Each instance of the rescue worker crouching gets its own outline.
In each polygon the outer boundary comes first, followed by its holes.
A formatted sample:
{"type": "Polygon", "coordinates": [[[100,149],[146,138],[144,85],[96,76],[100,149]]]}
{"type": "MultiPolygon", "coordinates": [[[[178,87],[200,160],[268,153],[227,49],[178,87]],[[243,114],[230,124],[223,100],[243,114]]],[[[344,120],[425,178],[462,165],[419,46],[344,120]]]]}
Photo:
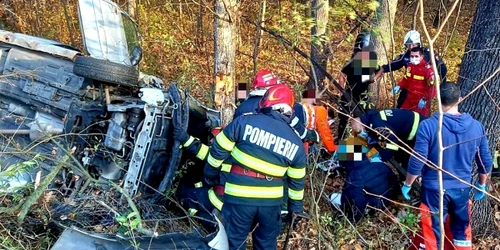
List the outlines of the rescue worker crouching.
{"type": "Polygon", "coordinates": [[[426,117],[416,112],[402,109],[387,109],[382,111],[372,110],[367,113],[359,117],[351,119],[351,127],[354,133],[367,140],[369,146],[380,146],[381,149],[379,153],[381,160],[385,162],[393,158],[406,170],[410,154],[399,147],[404,147],[411,150],[415,144],[415,137],[419,125],[426,117]]]}
{"type": "Polygon", "coordinates": [[[253,249],[277,249],[277,239],[281,225],[281,206],[283,198],[285,174],[288,187],[288,209],[289,215],[303,212],[304,179],[305,175],[306,159],[305,150],[300,139],[289,125],[294,101],[294,93],[285,85],[277,85],[270,88],[261,99],[259,113],[240,116],[227,125],[217,137],[210,150],[204,170],[207,179],[217,179],[221,170],[221,163],[228,158],[233,163],[226,179],[222,213],[228,238],[230,249],[245,249],[245,241],[249,232],[253,230],[253,249]]]}
{"type": "MultiPolygon", "coordinates": [[[[212,223],[213,219],[212,212],[216,209],[220,212],[223,205],[224,185],[224,174],[230,171],[230,164],[224,163],[222,165],[222,173],[220,177],[220,184],[214,185],[209,185],[200,180],[200,181],[194,184],[194,187],[188,188],[180,192],[180,202],[188,211],[190,215],[197,216],[202,218],[201,223],[206,229],[216,227],[216,224],[212,223]]],[[[174,127],[174,139],[180,142],[182,147],[188,152],[194,155],[205,163],[209,150],[209,146],[205,145],[198,139],[192,136],[188,135],[186,131],[178,127],[174,127]]],[[[211,131],[214,136],[217,136],[221,129],[222,128],[216,128],[211,131]]],[[[174,126],[178,123],[173,122],[174,126]]]]}
{"type": "Polygon", "coordinates": [[[340,206],[349,220],[356,222],[360,221],[367,212],[371,215],[376,211],[368,208],[371,206],[383,210],[390,205],[389,200],[396,200],[399,187],[396,175],[387,165],[382,162],[375,149],[370,150],[367,146],[365,141],[357,137],[350,137],[339,145],[339,149],[337,153],[339,159],[339,163],[344,167],[347,174],[345,182],[341,194],[335,192],[330,196],[333,203],[340,206]]]}
{"type": "Polygon", "coordinates": [[[307,135],[304,144],[307,154],[309,151],[309,145],[312,143],[321,141],[328,153],[333,154],[337,150],[337,146],[334,141],[333,134],[332,136],[330,125],[333,120],[332,113],[328,111],[326,107],[316,104],[315,98],[309,98],[312,91],[303,91],[303,99],[302,103],[295,103],[293,107],[295,119],[296,119],[313,135],[307,135]]]}
{"type": "Polygon", "coordinates": [[[400,89],[407,90],[407,95],[401,106],[402,109],[408,109],[419,113],[427,117],[430,115],[431,109],[431,102],[436,96],[436,92],[434,84],[434,73],[430,64],[423,59],[423,49],[418,47],[411,49],[410,60],[412,64],[407,66],[407,71],[403,79],[393,88],[392,95],[400,91],[400,89]]]}

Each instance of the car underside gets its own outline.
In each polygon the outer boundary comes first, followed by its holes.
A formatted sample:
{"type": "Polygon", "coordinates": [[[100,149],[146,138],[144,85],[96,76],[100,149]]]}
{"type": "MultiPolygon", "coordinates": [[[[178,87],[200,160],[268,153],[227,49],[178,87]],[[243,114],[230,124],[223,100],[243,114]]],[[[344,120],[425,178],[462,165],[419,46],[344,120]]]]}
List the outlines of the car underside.
{"type": "MultiPolygon", "coordinates": [[[[95,230],[95,227],[118,224],[129,233],[137,229],[139,233],[134,240],[150,244],[151,249],[175,249],[192,248],[201,249],[224,245],[218,238],[221,234],[220,222],[214,217],[214,228],[206,233],[193,225],[190,218],[183,218],[181,208],[168,201],[170,196],[184,180],[179,176],[180,166],[187,166],[188,157],[183,157],[179,143],[173,139],[173,121],[181,121],[174,125],[182,127],[205,142],[209,141],[211,128],[220,126],[219,112],[203,106],[185,91],[179,89],[176,83],[169,84],[167,89],[161,80],[153,76],[139,73],[137,65],[142,52],[138,46],[131,48],[131,43],[122,43],[125,55],[99,53],[92,49],[91,41],[92,31],[102,32],[98,29],[90,29],[99,17],[105,16],[109,24],[112,18],[104,14],[91,20],[80,18],[82,31],[89,56],[70,46],[46,39],[0,30],[0,190],[4,193],[18,193],[24,186],[49,184],[47,190],[57,190],[54,194],[60,202],[52,203],[50,209],[55,218],[52,222],[66,229],[52,249],[73,249],[75,239],[79,238],[78,249],[95,249],[97,244],[106,245],[106,249],[121,249],[132,242],[131,236],[117,230],[95,230]],[[156,230],[146,220],[163,219],[164,231],[156,230]],[[180,231],[181,226],[172,226],[184,220],[189,226],[180,231]],[[134,208],[133,203],[144,204],[148,209],[134,208]],[[95,206],[106,208],[106,212],[96,213],[95,206]],[[143,223],[132,225],[135,218],[143,219],[143,223]],[[120,217],[126,217],[125,221],[116,220],[120,217]]],[[[109,0],[80,0],[79,13],[89,8],[104,10],[120,9],[109,0]]],[[[122,12],[116,12],[115,24],[126,22],[122,12]]],[[[126,30],[118,35],[117,41],[129,35],[126,30]]],[[[108,32],[106,42],[113,35],[108,32]]],[[[193,168],[201,166],[199,162],[193,168]]]]}

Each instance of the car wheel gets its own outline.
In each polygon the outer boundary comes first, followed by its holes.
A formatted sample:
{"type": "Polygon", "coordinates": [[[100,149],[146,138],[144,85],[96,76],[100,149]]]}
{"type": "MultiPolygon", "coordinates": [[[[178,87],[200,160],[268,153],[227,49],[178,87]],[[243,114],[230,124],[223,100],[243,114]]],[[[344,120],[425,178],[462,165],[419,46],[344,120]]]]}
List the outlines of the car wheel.
{"type": "Polygon", "coordinates": [[[138,86],[138,81],[139,73],[137,69],[132,66],[128,66],[112,62],[105,60],[98,59],[90,57],[81,56],[77,56],[74,64],[73,71],[74,74],[83,77],[89,78],[95,80],[112,83],[120,85],[131,86],[138,86]]]}

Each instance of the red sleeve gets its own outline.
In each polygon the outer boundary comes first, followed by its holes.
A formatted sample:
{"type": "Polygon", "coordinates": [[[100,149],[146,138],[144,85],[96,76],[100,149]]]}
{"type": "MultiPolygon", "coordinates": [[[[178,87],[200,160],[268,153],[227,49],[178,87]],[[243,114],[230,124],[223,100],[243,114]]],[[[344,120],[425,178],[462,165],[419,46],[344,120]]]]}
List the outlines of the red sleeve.
{"type": "Polygon", "coordinates": [[[322,106],[315,106],[316,119],[316,123],[317,131],[321,138],[321,140],[326,149],[331,153],[337,150],[338,146],[334,144],[334,139],[329,126],[327,118],[327,109],[322,106]]]}
{"type": "Polygon", "coordinates": [[[436,92],[435,81],[434,76],[434,72],[432,67],[430,67],[427,69],[427,73],[426,78],[429,84],[429,91],[428,89],[429,96],[429,100],[433,99],[435,98],[437,93],[436,92]]]}

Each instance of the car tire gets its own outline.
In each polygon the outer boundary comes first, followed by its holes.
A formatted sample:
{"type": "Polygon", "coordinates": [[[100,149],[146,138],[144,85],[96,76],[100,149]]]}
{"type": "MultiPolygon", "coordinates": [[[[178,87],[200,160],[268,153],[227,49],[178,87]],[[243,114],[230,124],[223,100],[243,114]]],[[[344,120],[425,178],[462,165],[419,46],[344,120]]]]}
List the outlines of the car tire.
{"type": "Polygon", "coordinates": [[[112,83],[120,85],[131,86],[138,86],[139,71],[133,66],[128,66],[104,60],[83,56],[77,56],[73,68],[73,73],[79,76],[89,78],[95,80],[112,83]]]}

